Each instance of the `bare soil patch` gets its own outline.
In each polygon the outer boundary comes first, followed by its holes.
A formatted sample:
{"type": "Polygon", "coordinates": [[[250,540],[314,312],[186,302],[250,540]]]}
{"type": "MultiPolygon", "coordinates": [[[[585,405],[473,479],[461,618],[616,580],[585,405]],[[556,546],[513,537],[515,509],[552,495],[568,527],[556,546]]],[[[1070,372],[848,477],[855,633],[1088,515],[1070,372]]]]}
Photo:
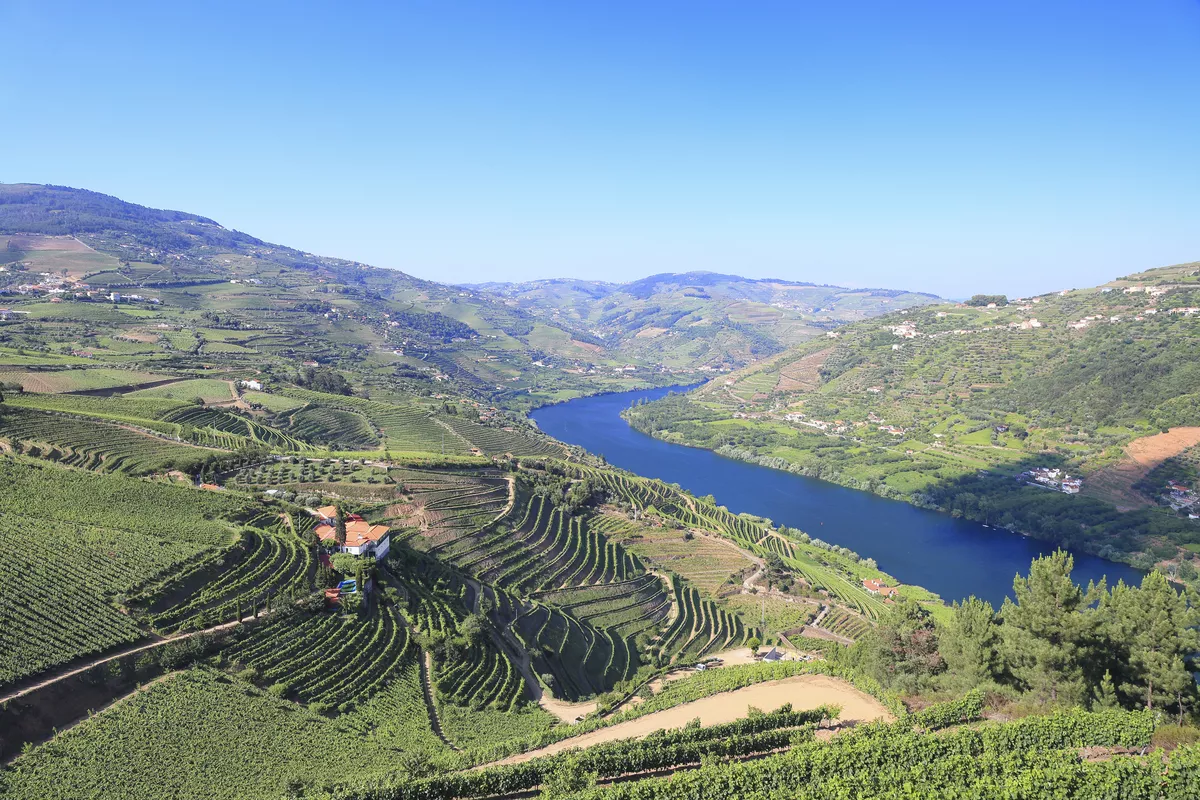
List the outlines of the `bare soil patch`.
{"type": "Polygon", "coordinates": [[[820,386],[820,370],[834,348],[828,348],[823,350],[812,353],[781,369],[780,378],[776,387],[777,391],[812,391],[820,386]]]}
{"type": "Polygon", "coordinates": [[[91,248],[71,236],[60,236],[19,235],[7,237],[12,246],[23,251],[32,251],[51,250],[73,252],[91,252],[91,248]]]}
{"type": "Polygon", "coordinates": [[[1126,457],[1118,463],[1098,471],[1086,478],[1082,493],[1112,503],[1121,511],[1128,511],[1155,504],[1140,494],[1132,487],[1152,470],[1168,458],[1179,455],[1187,449],[1200,443],[1200,427],[1176,427],[1166,432],[1133,440],[1125,448],[1126,457]]]}
{"type": "Polygon", "coordinates": [[[704,726],[730,722],[747,716],[750,706],[769,711],[790,702],[795,710],[812,709],[824,704],[841,705],[840,724],[879,720],[891,721],[892,715],[878,701],[844,681],[821,675],[802,675],[775,681],[766,682],[709,697],[558,742],[537,750],[500,760],[496,765],[519,763],[572,748],[582,748],[616,740],[641,737],[658,730],[680,728],[698,716],[704,726]]]}
{"type": "Polygon", "coordinates": [[[594,353],[602,352],[604,348],[599,345],[572,339],[571,344],[575,346],[594,353]]]}

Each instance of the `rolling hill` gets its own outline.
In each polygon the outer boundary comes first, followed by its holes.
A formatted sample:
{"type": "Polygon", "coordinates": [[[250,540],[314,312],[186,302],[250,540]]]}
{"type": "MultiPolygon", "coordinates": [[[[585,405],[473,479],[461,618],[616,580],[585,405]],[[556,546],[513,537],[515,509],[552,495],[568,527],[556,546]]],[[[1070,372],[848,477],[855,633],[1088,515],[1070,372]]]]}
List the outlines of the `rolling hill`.
{"type": "Polygon", "coordinates": [[[557,325],[570,326],[618,351],[673,367],[705,367],[711,371],[736,368],[816,337],[842,324],[938,300],[934,295],[886,289],[855,289],[771,279],[751,279],[708,272],[693,272],[678,274],[660,274],[624,284],[576,280],[548,280],[519,283],[492,283],[473,286],[505,299],[509,305],[557,325]]]}
{"type": "Polygon", "coordinates": [[[968,303],[938,303],[856,323],[702,386],[689,395],[671,397],[629,411],[633,425],[661,437],[717,449],[726,454],[918,503],[1129,561],[1145,569],[1158,564],[1183,580],[1196,580],[1191,551],[1200,548],[1200,531],[1190,487],[1173,494],[1167,480],[1195,481],[1188,471],[1200,430],[1200,264],[1187,264],[1133,274],[1098,287],[1020,299],[981,296],[968,303]]]}

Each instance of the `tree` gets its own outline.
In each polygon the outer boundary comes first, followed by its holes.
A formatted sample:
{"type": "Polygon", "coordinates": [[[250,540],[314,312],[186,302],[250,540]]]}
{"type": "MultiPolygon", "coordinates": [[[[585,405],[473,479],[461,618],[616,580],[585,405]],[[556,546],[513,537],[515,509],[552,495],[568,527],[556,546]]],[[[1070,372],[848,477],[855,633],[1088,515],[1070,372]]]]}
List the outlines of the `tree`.
{"type": "Polygon", "coordinates": [[[1113,709],[1119,707],[1119,702],[1113,680],[1110,671],[1106,670],[1100,683],[1093,692],[1092,709],[1113,709]]]}
{"type": "Polygon", "coordinates": [[[1182,707],[1184,694],[1195,694],[1194,681],[1183,660],[1200,648],[1200,636],[1195,629],[1200,623],[1200,614],[1184,595],[1177,593],[1160,572],[1152,571],[1145,576],[1139,589],[1131,590],[1118,583],[1106,608],[1115,616],[1110,630],[1127,641],[1130,672],[1128,680],[1120,685],[1123,691],[1140,698],[1139,702],[1149,709],[1153,708],[1156,698],[1163,702],[1177,700],[1182,707]]]}
{"type": "Polygon", "coordinates": [[[749,648],[752,654],[757,655],[757,651],[761,648],[762,642],[760,638],[756,636],[751,636],[746,642],[747,647],[749,648]]]}
{"type": "Polygon", "coordinates": [[[885,685],[907,693],[918,693],[928,688],[932,678],[945,670],[945,663],[939,651],[936,627],[930,612],[918,603],[902,600],[881,618],[877,628],[854,645],[851,656],[863,669],[885,685]]]}
{"type": "Polygon", "coordinates": [[[482,640],[486,633],[487,627],[487,620],[481,613],[471,613],[465,617],[459,627],[459,629],[464,638],[472,645],[477,644],[482,640]]]}
{"type": "Polygon", "coordinates": [[[1016,601],[1006,598],[1000,613],[1003,623],[1003,651],[1006,665],[1021,688],[1034,692],[1041,700],[1076,702],[1085,699],[1085,683],[1083,671],[1092,624],[1080,611],[1090,603],[1094,589],[1087,595],[1071,580],[1073,556],[1059,549],[1056,553],[1033,560],[1028,578],[1014,578],[1013,591],[1016,601]]]}
{"type": "Polygon", "coordinates": [[[345,519],[346,515],[343,508],[340,504],[336,507],[335,532],[335,539],[339,547],[344,547],[347,540],[347,532],[345,519]]]}
{"type": "Polygon", "coordinates": [[[960,603],[954,603],[952,617],[939,631],[939,651],[946,663],[949,681],[958,690],[969,690],[994,679],[1001,673],[1001,636],[994,609],[988,602],[972,596],[960,603]]]}

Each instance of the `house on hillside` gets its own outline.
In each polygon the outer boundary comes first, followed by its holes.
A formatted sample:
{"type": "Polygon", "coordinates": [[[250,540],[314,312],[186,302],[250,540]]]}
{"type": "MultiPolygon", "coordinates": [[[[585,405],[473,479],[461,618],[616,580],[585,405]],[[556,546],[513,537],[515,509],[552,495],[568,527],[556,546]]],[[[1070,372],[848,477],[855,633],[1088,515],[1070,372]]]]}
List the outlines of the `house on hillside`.
{"type": "MultiPolygon", "coordinates": [[[[357,514],[346,515],[346,541],[338,549],[342,552],[358,555],[369,555],[380,561],[387,556],[390,548],[390,527],[383,525],[372,525],[357,514]]],[[[322,542],[336,547],[336,507],[328,506],[317,510],[317,515],[321,520],[315,528],[315,532],[322,542]]]]}
{"type": "Polygon", "coordinates": [[[896,588],[887,586],[877,579],[868,579],[862,581],[864,587],[870,594],[879,595],[886,598],[896,595],[898,590],[896,588]]]}

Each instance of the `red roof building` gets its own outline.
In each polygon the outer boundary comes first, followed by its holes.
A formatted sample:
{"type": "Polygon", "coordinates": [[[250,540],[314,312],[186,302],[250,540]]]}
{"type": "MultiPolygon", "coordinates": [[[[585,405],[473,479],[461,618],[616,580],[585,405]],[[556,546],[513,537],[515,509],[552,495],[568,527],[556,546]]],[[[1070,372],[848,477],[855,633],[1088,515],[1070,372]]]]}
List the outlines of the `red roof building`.
{"type": "MultiPolygon", "coordinates": [[[[356,555],[374,555],[377,561],[383,559],[387,554],[390,547],[390,527],[383,525],[372,525],[361,518],[355,519],[347,516],[346,525],[346,540],[340,550],[356,555]]],[[[316,526],[315,532],[322,541],[336,543],[336,523],[324,521],[316,526]]]]}

